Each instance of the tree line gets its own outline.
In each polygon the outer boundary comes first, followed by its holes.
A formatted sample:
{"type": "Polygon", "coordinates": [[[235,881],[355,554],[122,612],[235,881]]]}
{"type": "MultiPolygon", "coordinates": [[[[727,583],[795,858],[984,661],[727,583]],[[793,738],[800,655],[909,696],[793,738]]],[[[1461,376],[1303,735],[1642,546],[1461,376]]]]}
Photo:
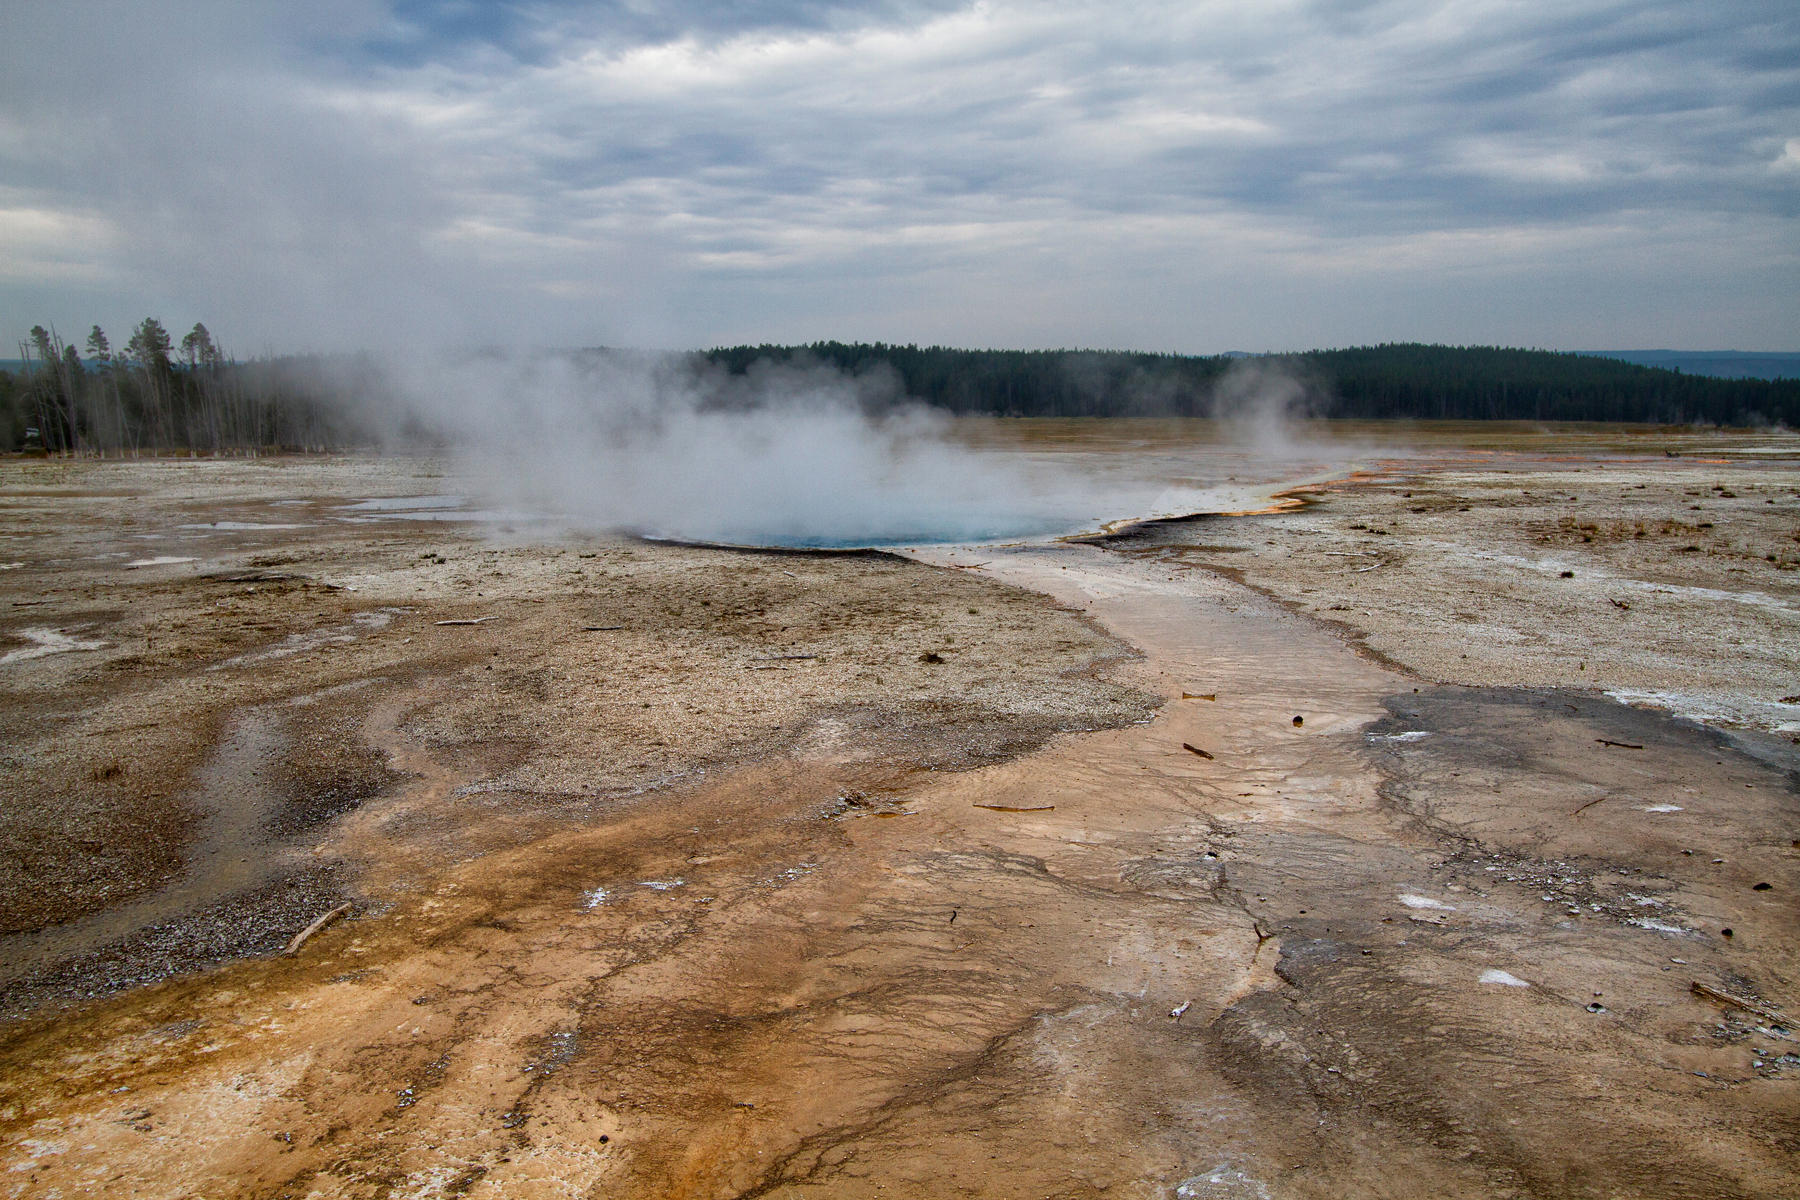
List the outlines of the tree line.
{"type": "Polygon", "coordinates": [[[806,346],[734,346],[707,351],[707,359],[739,374],[758,361],[821,361],[853,374],[884,365],[898,372],[908,395],[959,413],[1050,417],[1215,416],[1228,371],[1275,373],[1301,395],[1303,414],[1326,418],[1584,421],[1751,426],[1800,424],[1800,380],[1722,379],[1567,352],[1402,343],[1264,356],[1205,356],[1076,350],[1014,351],[871,343],[816,342],[806,346]]]}
{"type": "MultiPolygon", "coordinates": [[[[1302,415],[1342,418],[1643,422],[1665,424],[1800,425],[1800,380],[1723,379],[1571,353],[1405,343],[1267,356],[1205,356],[1078,350],[1026,351],[823,341],[804,346],[743,345],[673,356],[668,363],[694,387],[720,390],[719,403],[734,403],[720,384],[745,375],[759,362],[828,366],[851,375],[891,370],[900,384],[896,394],[958,413],[1029,417],[1219,416],[1221,398],[1256,391],[1240,374],[1273,376],[1302,415]]],[[[108,455],[178,452],[220,454],[337,450],[371,445],[387,437],[429,441],[428,434],[408,424],[371,359],[292,355],[237,362],[200,323],[177,342],[157,318],[145,318],[117,350],[99,325],[85,339],[86,355],[42,325],[21,341],[19,370],[0,372],[0,449],[108,455]]],[[[599,349],[565,354],[576,363],[628,352],[599,349]]]]}
{"type": "Polygon", "coordinates": [[[321,360],[308,355],[238,361],[227,354],[202,322],[176,342],[158,318],[145,318],[117,350],[101,326],[93,326],[85,341],[86,358],[52,328],[36,325],[19,344],[19,370],[0,372],[0,448],[64,454],[127,455],[170,452],[233,454],[343,449],[369,440],[361,423],[322,386],[321,360]]]}

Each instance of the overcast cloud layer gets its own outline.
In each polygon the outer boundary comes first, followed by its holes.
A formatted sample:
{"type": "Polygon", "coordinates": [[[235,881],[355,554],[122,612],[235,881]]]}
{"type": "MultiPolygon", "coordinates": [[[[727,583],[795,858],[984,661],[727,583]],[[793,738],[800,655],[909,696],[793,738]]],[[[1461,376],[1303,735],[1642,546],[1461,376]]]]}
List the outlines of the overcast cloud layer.
{"type": "Polygon", "coordinates": [[[1452,0],[1448,3],[1025,3],[535,3],[87,4],[64,1],[0,8],[0,315],[8,341],[41,320],[78,339],[97,320],[118,340],[150,313],[178,331],[204,319],[235,353],[461,341],[679,346],[824,338],[1217,352],[1412,340],[1580,347],[1800,348],[1800,8],[1791,0],[1742,3],[1452,0]]]}

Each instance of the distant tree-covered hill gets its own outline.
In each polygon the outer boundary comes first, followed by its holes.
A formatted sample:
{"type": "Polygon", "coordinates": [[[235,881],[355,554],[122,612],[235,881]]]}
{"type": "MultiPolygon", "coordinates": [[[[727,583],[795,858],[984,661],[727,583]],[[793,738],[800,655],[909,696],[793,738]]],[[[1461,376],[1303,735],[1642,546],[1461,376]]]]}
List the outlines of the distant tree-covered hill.
{"type": "Polygon", "coordinates": [[[1341,418],[1489,419],[1743,425],[1800,424],[1800,380],[1723,379],[1656,368],[1578,353],[1405,343],[1267,356],[1188,356],[1080,350],[1034,351],[973,350],[905,345],[820,342],[805,346],[735,346],[706,352],[709,360],[740,374],[758,360],[815,359],[855,373],[886,366],[897,372],[908,394],[957,412],[1029,416],[1203,416],[1214,412],[1220,395],[1254,391],[1256,374],[1298,396],[1310,415],[1341,418]]]}
{"type": "Polygon", "coordinates": [[[1619,359],[1645,366],[1659,367],[1686,373],[1730,378],[1783,379],[1800,379],[1800,353],[1723,351],[1682,351],[1651,349],[1647,350],[1584,351],[1579,353],[1619,359]]]}

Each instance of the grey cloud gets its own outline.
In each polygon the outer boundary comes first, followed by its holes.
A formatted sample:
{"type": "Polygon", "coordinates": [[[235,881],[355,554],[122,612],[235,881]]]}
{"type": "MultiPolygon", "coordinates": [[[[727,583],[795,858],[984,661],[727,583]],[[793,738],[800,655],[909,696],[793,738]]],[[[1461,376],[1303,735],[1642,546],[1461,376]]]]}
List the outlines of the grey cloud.
{"type": "Polygon", "coordinates": [[[659,341],[829,336],[1200,349],[1415,336],[1559,343],[1705,342],[1723,309],[1671,337],[1665,309],[1623,294],[1559,339],[1522,277],[1534,262],[1557,293],[1577,257],[1588,277],[1653,278],[1668,296],[1711,297],[1734,274],[1744,295],[1728,313],[1772,346],[1798,335],[1793,228],[1800,173],[1777,165],[1800,127],[1800,23],[1787,5],[1620,2],[1493,6],[1451,2],[1430,8],[1385,2],[1292,9],[1165,3],[1120,16],[1116,5],[705,4],[341,5],[326,20],[272,7],[194,9],[185,21],[151,20],[133,8],[46,10],[38,28],[0,51],[0,240],[8,211],[70,215],[117,232],[84,248],[33,216],[42,252],[91,258],[80,292],[50,276],[0,278],[0,303],[16,324],[52,303],[173,304],[254,340],[353,343],[375,329],[410,336],[659,341]],[[1464,332],[1445,331],[1444,271],[1486,298],[1464,332]],[[1087,307],[1044,292],[1078,277],[1087,307]],[[1302,311],[1315,332],[1271,341],[1302,311]],[[1392,312],[1370,313],[1371,291],[1394,296],[1392,312]]]}

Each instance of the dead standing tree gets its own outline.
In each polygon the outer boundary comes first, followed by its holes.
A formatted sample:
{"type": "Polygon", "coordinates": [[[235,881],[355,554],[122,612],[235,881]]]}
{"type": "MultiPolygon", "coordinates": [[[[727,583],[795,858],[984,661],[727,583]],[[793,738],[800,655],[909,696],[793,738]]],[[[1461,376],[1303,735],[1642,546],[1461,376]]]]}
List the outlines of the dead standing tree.
{"type": "Polygon", "coordinates": [[[66,346],[55,332],[40,325],[32,327],[28,341],[20,343],[21,356],[32,376],[32,391],[37,411],[38,427],[46,449],[54,453],[74,453],[83,446],[75,394],[84,371],[72,347],[66,346]]]}
{"type": "Polygon", "coordinates": [[[114,450],[123,455],[129,437],[134,457],[137,451],[135,428],[127,422],[119,382],[120,364],[114,359],[107,334],[97,325],[93,325],[87,339],[87,347],[94,378],[93,386],[89,389],[94,399],[90,407],[90,425],[101,451],[114,450]]]}
{"type": "Polygon", "coordinates": [[[213,454],[219,453],[223,445],[220,389],[216,386],[221,354],[205,325],[197,322],[191,331],[184,336],[179,346],[186,369],[184,383],[191,394],[188,442],[190,449],[197,448],[200,442],[209,442],[213,454]]]}
{"type": "Polygon", "coordinates": [[[126,347],[126,355],[138,377],[141,388],[142,424],[147,427],[150,445],[157,447],[174,445],[175,435],[172,403],[175,389],[170,336],[157,318],[146,318],[137,327],[126,347]]]}

